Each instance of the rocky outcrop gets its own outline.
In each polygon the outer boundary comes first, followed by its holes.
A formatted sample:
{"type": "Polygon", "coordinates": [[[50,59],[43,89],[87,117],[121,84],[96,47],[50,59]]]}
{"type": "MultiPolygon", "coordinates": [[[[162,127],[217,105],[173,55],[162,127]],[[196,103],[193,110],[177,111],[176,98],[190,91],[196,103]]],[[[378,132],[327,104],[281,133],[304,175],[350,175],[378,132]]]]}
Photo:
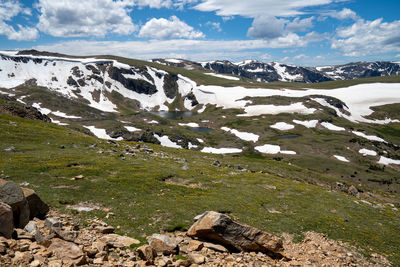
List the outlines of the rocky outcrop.
{"type": "Polygon", "coordinates": [[[226,215],[212,211],[210,211],[201,215],[197,221],[190,228],[187,233],[189,236],[198,238],[203,240],[215,242],[225,246],[232,251],[250,251],[266,253],[282,258],[283,248],[282,244],[283,244],[282,240],[270,234],[257,229],[234,221],[226,215]]]}
{"type": "Polygon", "coordinates": [[[11,208],[13,213],[14,221],[14,225],[19,228],[23,228],[29,221],[30,211],[28,203],[25,197],[22,189],[15,183],[11,181],[7,181],[0,179],[0,201],[8,204],[11,208]]]}
{"type": "Polygon", "coordinates": [[[41,120],[47,122],[51,122],[50,118],[46,115],[45,115],[40,112],[35,108],[30,106],[27,106],[17,102],[16,99],[11,97],[2,95],[0,93],[0,113],[3,113],[24,118],[32,119],[37,120],[41,120]]]}
{"type": "Polygon", "coordinates": [[[178,92],[178,86],[177,82],[178,80],[178,76],[175,74],[166,74],[164,77],[164,86],[163,86],[166,96],[171,99],[175,98],[178,92]]]}

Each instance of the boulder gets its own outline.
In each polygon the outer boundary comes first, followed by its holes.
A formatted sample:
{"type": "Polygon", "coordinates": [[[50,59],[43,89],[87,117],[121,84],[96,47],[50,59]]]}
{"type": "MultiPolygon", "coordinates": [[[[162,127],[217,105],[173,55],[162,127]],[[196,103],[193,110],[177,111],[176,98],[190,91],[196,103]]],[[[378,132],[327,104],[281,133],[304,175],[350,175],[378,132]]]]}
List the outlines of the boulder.
{"type": "Polygon", "coordinates": [[[348,190],[348,194],[350,194],[350,195],[358,197],[359,196],[359,192],[357,188],[353,185],[351,185],[348,190]]]}
{"type": "Polygon", "coordinates": [[[265,253],[278,258],[283,258],[283,244],[282,240],[270,234],[255,228],[234,221],[226,215],[212,211],[208,211],[203,214],[199,218],[190,228],[187,233],[188,236],[198,238],[206,241],[213,242],[223,245],[231,251],[260,252],[265,253]]]}
{"type": "Polygon", "coordinates": [[[149,245],[144,245],[142,246],[137,248],[136,250],[140,258],[145,261],[149,263],[153,263],[154,259],[157,257],[157,253],[155,249],[149,245]]]}
{"type": "Polygon", "coordinates": [[[19,228],[23,228],[29,222],[29,218],[30,212],[28,203],[21,188],[15,183],[11,181],[7,181],[0,179],[0,202],[3,202],[11,206],[13,212],[14,226],[19,228]]]}
{"type": "Polygon", "coordinates": [[[10,238],[12,237],[13,229],[14,229],[13,214],[11,207],[7,204],[2,202],[0,202],[0,235],[5,237],[9,239],[10,238]]]}
{"type": "Polygon", "coordinates": [[[57,258],[62,260],[65,262],[69,262],[76,265],[80,265],[85,263],[86,259],[84,254],[82,250],[75,244],[74,243],[62,240],[63,239],[53,238],[51,244],[48,249],[54,253],[57,258]]]}
{"type": "Polygon", "coordinates": [[[35,217],[42,219],[44,219],[45,216],[49,210],[49,206],[44,202],[41,199],[36,193],[34,190],[26,188],[22,188],[25,197],[28,202],[29,207],[30,211],[30,219],[32,219],[35,217]]]}
{"type": "Polygon", "coordinates": [[[29,221],[29,223],[25,226],[24,230],[29,233],[33,235],[36,241],[39,242],[43,241],[44,238],[43,237],[41,233],[38,228],[37,223],[34,221],[29,221]]]}
{"type": "Polygon", "coordinates": [[[100,242],[101,241],[112,247],[119,248],[129,247],[133,244],[140,244],[140,241],[137,240],[129,237],[117,235],[118,234],[107,234],[100,238],[100,242]]]}
{"type": "Polygon", "coordinates": [[[164,254],[164,255],[177,254],[179,253],[179,248],[177,242],[173,239],[165,235],[157,234],[153,234],[149,239],[148,241],[151,247],[152,247],[158,252],[160,252],[164,254]]]}

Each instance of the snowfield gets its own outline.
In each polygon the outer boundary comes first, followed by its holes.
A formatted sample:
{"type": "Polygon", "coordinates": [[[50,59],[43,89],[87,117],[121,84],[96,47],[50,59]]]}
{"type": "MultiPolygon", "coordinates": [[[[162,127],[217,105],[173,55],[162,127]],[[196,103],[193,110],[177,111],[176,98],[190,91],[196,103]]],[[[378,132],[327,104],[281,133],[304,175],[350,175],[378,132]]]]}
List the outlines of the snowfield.
{"type": "Polygon", "coordinates": [[[384,157],[385,156],[381,156],[379,161],[378,162],[379,164],[388,165],[392,164],[399,165],[400,165],[400,160],[396,160],[384,157]]]}
{"type": "Polygon", "coordinates": [[[307,128],[315,128],[318,122],[318,120],[313,120],[303,121],[297,120],[293,120],[293,122],[297,124],[302,125],[307,128]]]}
{"type": "Polygon", "coordinates": [[[362,132],[356,131],[352,131],[352,133],[356,135],[372,141],[376,141],[384,143],[388,143],[385,140],[379,137],[371,135],[367,135],[362,132]]]}
{"type": "Polygon", "coordinates": [[[97,137],[101,139],[114,140],[121,140],[124,138],[120,137],[116,139],[115,139],[111,137],[107,134],[105,129],[96,128],[95,126],[82,126],[88,129],[97,137]]]}
{"type": "Polygon", "coordinates": [[[364,156],[377,156],[377,152],[372,150],[367,149],[363,148],[365,149],[360,149],[359,152],[361,154],[364,156]]]}
{"type": "Polygon", "coordinates": [[[337,126],[328,122],[321,122],[320,124],[324,127],[328,129],[328,130],[337,131],[345,131],[346,129],[342,127],[337,126]]]}
{"type": "Polygon", "coordinates": [[[216,77],[230,80],[234,80],[236,81],[240,80],[240,78],[226,75],[213,73],[203,73],[207,75],[216,77]]]}
{"type": "Polygon", "coordinates": [[[193,127],[191,128],[196,128],[200,127],[198,123],[193,123],[194,122],[190,123],[178,123],[178,125],[182,126],[193,127]]]}

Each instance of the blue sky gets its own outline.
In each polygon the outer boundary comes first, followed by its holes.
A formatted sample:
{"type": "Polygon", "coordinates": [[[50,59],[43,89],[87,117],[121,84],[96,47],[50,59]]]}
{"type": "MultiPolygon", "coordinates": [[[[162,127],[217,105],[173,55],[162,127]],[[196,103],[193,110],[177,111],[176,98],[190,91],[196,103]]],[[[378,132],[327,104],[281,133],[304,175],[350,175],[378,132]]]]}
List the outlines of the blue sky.
{"type": "Polygon", "coordinates": [[[36,49],[78,55],[111,54],[142,59],[177,57],[201,61],[220,59],[235,61],[247,59],[256,59],[267,62],[274,61],[310,66],[347,63],[357,61],[372,61],[379,60],[400,61],[400,0],[394,0],[207,0],[76,0],[38,0],[34,1],[16,0],[0,0],[0,49],[36,49]]]}

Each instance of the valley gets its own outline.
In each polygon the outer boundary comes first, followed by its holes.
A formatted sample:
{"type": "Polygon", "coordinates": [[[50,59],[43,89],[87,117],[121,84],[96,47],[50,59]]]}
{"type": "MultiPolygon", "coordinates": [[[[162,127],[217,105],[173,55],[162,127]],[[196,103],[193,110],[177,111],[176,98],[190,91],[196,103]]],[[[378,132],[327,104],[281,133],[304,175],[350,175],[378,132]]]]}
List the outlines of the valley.
{"type": "MultiPolygon", "coordinates": [[[[1,178],[29,184],[51,206],[82,220],[97,217],[118,228],[118,233],[127,234],[143,241],[150,233],[190,227],[193,217],[207,210],[215,210],[229,215],[243,222],[278,235],[285,233],[294,234],[298,241],[306,230],[324,233],[331,239],[347,241],[368,257],[375,253],[384,255],[395,265],[400,263],[399,247],[400,169],[400,77],[391,64],[382,75],[397,74],[392,76],[362,78],[369,64],[360,64],[354,73],[337,79],[326,75],[318,81],[281,79],[268,82],[237,73],[218,70],[213,64],[159,59],[148,62],[110,56],[77,57],[34,51],[4,52],[0,52],[0,158],[1,178]],[[100,207],[85,213],[70,209],[75,205],[100,207]],[[80,175],[85,178],[78,180],[70,179],[80,175]],[[109,210],[116,216],[107,216],[109,210]]],[[[326,67],[326,72],[348,71],[348,64],[338,67],[326,67]]],[[[246,64],[247,73],[260,68],[258,61],[246,64]]],[[[290,67],[280,65],[281,74],[296,75],[290,67]]]]}

